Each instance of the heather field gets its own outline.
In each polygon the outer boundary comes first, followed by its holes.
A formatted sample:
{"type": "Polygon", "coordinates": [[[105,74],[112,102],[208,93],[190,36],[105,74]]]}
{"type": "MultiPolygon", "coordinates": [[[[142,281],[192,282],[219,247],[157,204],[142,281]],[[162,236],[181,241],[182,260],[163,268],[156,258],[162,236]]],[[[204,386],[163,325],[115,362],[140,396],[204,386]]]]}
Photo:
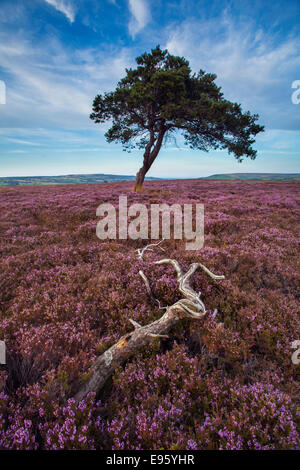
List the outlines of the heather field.
{"type": "Polygon", "coordinates": [[[146,181],[144,194],[131,193],[132,182],[40,187],[0,187],[1,249],[0,340],[6,340],[7,364],[0,369],[0,449],[294,449],[300,447],[299,424],[299,389],[300,365],[292,363],[292,342],[300,339],[299,293],[300,279],[299,237],[300,229],[300,184],[296,182],[266,182],[186,180],[182,181],[146,181]],[[202,320],[184,319],[165,339],[153,338],[148,347],[141,350],[117,370],[97,397],[91,396],[77,405],[72,397],[89,376],[89,367],[96,358],[132,328],[129,317],[143,325],[160,317],[162,312],[147,294],[138,270],[142,269],[148,276],[154,296],[166,307],[181,299],[173,266],[155,266],[153,262],[166,256],[177,260],[186,271],[191,262],[201,262],[215,273],[225,275],[225,280],[215,281],[199,270],[192,276],[192,287],[200,291],[208,313],[202,320]],[[128,203],[203,203],[205,207],[205,244],[200,251],[186,251],[183,240],[163,241],[164,253],[158,249],[147,251],[143,260],[138,259],[136,250],[148,243],[140,240],[99,240],[96,236],[96,207],[103,202],[118,204],[118,195],[128,195],[128,203]]]}

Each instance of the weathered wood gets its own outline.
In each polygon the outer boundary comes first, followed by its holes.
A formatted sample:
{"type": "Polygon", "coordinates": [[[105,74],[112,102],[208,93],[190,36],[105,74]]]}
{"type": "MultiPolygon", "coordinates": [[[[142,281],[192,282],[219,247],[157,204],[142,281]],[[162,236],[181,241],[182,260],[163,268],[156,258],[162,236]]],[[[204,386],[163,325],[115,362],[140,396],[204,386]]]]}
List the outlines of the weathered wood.
{"type": "MultiPolygon", "coordinates": [[[[203,265],[199,263],[195,263],[191,264],[189,269],[184,275],[179,264],[176,260],[168,259],[162,259],[154,264],[170,264],[176,269],[180,293],[181,292],[185,297],[171,306],[166,307],[166,311],[161,318],[147,325],[143,326],[139,325],[135,320],[129,319],[135,329],[131,332],[121,337],[119,341],[102,354],[94,363],[90,368],[91,375],[90,379],[81,388],[74,397],[77,403],[92,392],[97,394],[104,385],[107,380],[113,373],[117,366],[123,363],[133,355],[141,348],[148,344],[153,337],[165,337],[172,327],[183,318],[188,318],[201,319],[207,313],[204,304],[200,298],[201,293],[195,292],[189,284],[189,279],[196,269],[200,267],[213,279],[224,279],[224,276],[216,276],[203,265]]],[[[143,271],[138,271],[145,284],[148,295],[153,299],[159,303],[152,294],[149,282],[143,271]]],[[[142,259],[144,252],[141,252],[142,259]]]]}
{"type": "Polygon", "coordinates": [[[78,402],[86,397],[90,392],[98,393],[104,385],[107,380],[113,373],[116,367],[123,363],[133,355],[141,348],[145,346],[151,341],[153,337],[164,335],[179,321],[182,316],[182,312],[180,308],[176,307],[170,307],[161,318],[143,327],[137,327],[131,332],[121,337],[119,341],[97,358],[91,368],[92,375],[88,382],[81,388],[75,396],[75,401],[78,402]]]}

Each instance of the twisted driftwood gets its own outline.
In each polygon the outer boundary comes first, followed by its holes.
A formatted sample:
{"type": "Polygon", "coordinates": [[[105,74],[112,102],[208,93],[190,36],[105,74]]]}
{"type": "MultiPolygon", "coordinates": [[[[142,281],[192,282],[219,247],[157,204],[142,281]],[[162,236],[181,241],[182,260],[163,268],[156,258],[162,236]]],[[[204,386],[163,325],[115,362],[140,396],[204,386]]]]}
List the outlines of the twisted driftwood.
{"type": "MultiPolygon", "coordinates": [[[[183,273],[179,263],[173,259],[163,259],[154,263],[158,265],[165,264],[170,264],[176,269],[179,288],[180,292],[183,294],[183,298],[172,305],[167,307],[161,307],[159,301],[153,297],[149,282],[143,271],[138,271],[145,284],[148,295],[156,301],[161,309],[165,308],[166,310],[162,317],[148,325],[142,326],[132,319],[129,320],[134,327],[133,331],[121,337],[119,341],[98,357],[91,367],[91,377],[75,396],[75,401],[78,402],[83,399],[91,392],[98,393],[104,385],[106,381],[113,373],[116,367],[127,360],[131,356],[140,348],[149,343],[152,337],[167,337],[166,335],[173,326],[179,321],[184,318],[188,318],[201,319],[207,313],[203,302],[200,298],[201,292],[195,292],[189,284],[189,280],[193,273],[199,268],[203,270],[213,279],[224,279],[223,275],[219,276],[214,274],[200,263],[192,263],[186,273],[183,273]]],[[[138,252],[140,260],[144,253],[148,247],[154,245],[149,245],[138,252]]]]}

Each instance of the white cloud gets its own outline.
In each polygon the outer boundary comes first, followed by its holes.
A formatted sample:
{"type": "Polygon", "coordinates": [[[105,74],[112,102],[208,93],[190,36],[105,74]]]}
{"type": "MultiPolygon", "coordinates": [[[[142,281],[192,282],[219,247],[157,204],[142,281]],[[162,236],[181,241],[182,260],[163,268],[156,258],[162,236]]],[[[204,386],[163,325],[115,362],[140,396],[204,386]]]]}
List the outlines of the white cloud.
{"type": "Polygon", "coordinates": [[[298,38],[288,38],[283,42],[275,46],[261,31],[257,32],[253,31],[250,26],[242,25],[236,28],[233,24],[223,23],[218,19],[218,24],[213,21],[206,25],[186,22],[170,34],[166,47],[173,53],[188,56],[193,67],[206,67],[208,71],[217,73],[222,82],[230,81],[231,85],[247,78],[257,86],[274,85],[282,75],[287,72],[287,67],[290,69],[300,65],[300,58],[298,52],[298,38]],[[214,30],[216,35],[208,34],[210,30],[214,30]]]}
{"type": "Polygon", "coordinates": [[[193,70],[197,71],[201,68],[208,72],[217,73],[216,83],[221,86],[226,98],[241,103],[243,108],[260,114],[262,123],[274,128],[299,129],[299,114],[296,106],[291,105],[291,88],[292,77],[296,77],[300,67],[299,44],[299,37],[290,35],[280,42],[275,40],[272,35],[258,29],[251,22],[236,24],[225,15],[221,18],[203,21],[186,21],[176,28],[170,28],[167,42],[165,46],[171,53],[184,56],[189,60],[193,70]]]}
{"type": "Polygon", "coordinates": [[[7,137],[4,137],[5,140],[9,142],[16,143],[22,145],[36,146],[40,146],[42,144],[31,141],[19,139],[7,137]]]}
{"type": "MultiPolygon", "coordinates": [[[[0,35],[0,63],[7,76],[5,80],[7,84],[7,105],[1,110],[0,125],[7,127],[23,127],[25,122],[28,127],[44,127],[81,128],[91,128],[93,124],[89,117],[92,106],[92,101],[97,93],[101,93],[112,90],[125,71],[125,67],[131,67],[133,60],[128,49],[119,49],[99,50],[94,48],[73,50],[72,54],[56,40],[48,41],[46,48],[43,44],[39,44],[34,47],[22,37],[10,38],[5,34],[0,35]]],[[[105,130],[105,125],[97,126],[105,130]]]]}
{"type": "Polygon", "coordinates": [[[66,0],[44,0],[51,5],[57,10],[64,14],[71,23],[73,23],[75,19],[75,11],[74,7],[71,3],[70,1],[66,0]]]}
{"type": "Polygon", "coordinates": [[[130,35],[134,38],[138,32],[144,28],[150,20],[150,16],[151,17],[148,5],[145,0],[128,0],[129,4],[129,8],[132,16],[129,23],[129,31],[130,35]]]}

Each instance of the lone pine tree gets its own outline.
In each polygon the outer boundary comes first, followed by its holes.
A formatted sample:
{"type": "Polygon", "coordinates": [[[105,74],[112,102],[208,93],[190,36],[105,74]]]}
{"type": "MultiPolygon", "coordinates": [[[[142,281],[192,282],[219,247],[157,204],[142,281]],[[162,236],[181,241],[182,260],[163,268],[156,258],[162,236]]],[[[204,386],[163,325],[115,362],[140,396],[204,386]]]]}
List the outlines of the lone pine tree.
{"type": "Polygon", "coordinates": [[[89,117],[97,123],[103,123],[111,119],[112,125],[105,135],[108,142],[116,141],[122,143],[125,150],[136,148],[144,149],[143,164],[136,176],[135,191],[141,191],[145,176],[155,160],[164,142],[172,133],[181,132],[187,145],[191,148],[207,152],[211,149],[226,149],[240,162],[244,156],[255,159],[257,153],[252,147],[256,135],[265,128],[257,123],[258,115],[242,111],[240,104],[230,102],[224,98],[220,88],[215,83],[216,75],[201,70],[196,74],[192,72],[188,61],[182,57],[175,56],[157,46],[151,53],[145,53],[136,58],[137,69],[126,69],[126,76],[119,81],[115,91],[97,95],[93,102],[93,112],[89,117]]]}

